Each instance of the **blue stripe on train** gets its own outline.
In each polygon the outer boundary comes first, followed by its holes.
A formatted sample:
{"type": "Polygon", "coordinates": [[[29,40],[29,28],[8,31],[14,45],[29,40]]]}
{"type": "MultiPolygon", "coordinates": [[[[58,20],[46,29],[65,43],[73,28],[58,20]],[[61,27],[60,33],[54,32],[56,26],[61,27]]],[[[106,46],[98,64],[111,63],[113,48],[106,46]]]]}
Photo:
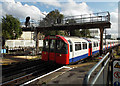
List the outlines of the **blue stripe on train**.
{"type": "Polygon", "coordinates": [[[92,56],[93,55],[97,53],[99,53],[99,50],[92,52],[92,56]]]}
{"type": "Polygon", "coordinates": [[[78,61],[87,57],[88,57],[88,53],[80,56],[75,57],[71,59],[69,59],[69,63],[78,61]]]}
{"type": "MultiPolygon", "coordinates": [[[[87,57],[88,57],[88,53],[81,56],[78,56],[71,59],[69,59],[69,63],[78,61],[87,57]]],[[[92,52],[92,56],[93,55],[97,53],[99,53],[99,50],[92,52]]],[[[105,49],[105,48],[104,47],[104,49],[105,49]]]]}

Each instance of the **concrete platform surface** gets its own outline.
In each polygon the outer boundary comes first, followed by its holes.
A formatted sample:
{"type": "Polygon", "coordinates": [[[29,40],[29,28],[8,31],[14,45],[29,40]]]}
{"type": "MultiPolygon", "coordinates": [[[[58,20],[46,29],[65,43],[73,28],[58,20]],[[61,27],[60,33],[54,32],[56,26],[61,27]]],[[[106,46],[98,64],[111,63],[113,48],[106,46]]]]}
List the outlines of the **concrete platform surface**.
{"type": "Polygon", "coordinates": [[[49,86],[49,85],[53,85],[54,86],[55,85],[56,86],[56,84],[62,85],[65,84],[82,84],[83,80],[83,79],[85,75],[96,63],[97,62],[90,62],[86,63],[82,63],[75,65],[69,65],[68,68],[64,68],[60,70],[46,76],[36,80],[28,85],[42,85],[43,86],[47,84],[49,86]]]}
{"type": "Polygon", "coordinates": [[[68,71],[62,75],[61,75],[53,80],[52,80],[46,84],[82,84],[83,82],[84,77],[87,72],[94,66],[94,63],[89,63],[91,64],[86,64],[85,66],[85,64],[81,66],[77,65],[79,66],[76,68],[74,68],[68,71]]]}

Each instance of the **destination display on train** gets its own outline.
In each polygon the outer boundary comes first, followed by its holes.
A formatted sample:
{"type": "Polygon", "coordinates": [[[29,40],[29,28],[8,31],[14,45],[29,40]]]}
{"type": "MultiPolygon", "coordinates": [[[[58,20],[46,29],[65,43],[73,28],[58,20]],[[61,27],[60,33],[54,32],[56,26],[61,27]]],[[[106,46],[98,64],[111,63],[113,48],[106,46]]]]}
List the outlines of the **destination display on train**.
{"type": "Polygon", "coordinates": [[[112,66],[113,70],[112,68],[113,72],[112,71],[113,74],[113,86],[120,86],[120,59],[115,59],[113,62],[113,68],[112,66]]]}

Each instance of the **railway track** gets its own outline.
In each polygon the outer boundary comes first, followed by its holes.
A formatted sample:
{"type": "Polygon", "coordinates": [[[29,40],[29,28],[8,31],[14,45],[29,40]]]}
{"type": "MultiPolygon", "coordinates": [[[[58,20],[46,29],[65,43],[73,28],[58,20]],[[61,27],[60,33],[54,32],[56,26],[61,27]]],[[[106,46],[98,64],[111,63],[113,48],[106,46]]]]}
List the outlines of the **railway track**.
{"type": "MultiPolygon", "coordinates": [[[[25,67],[12,68],[12,67],[4,69],[3,70],[3,75],[1,76],[2,78],[2,83],[0,85],[5,86],[9,84],[14,84],[12,85],[17,84],[15,85],[19,84],[24,83],[24,82],[32,79],[37,77],[38,76],[39,76],[54,70],[60,67],[61,67],[61,65],[51,64],[47,62],[41,61],[42,60],[38,61],[35,61],[33,66],[33,64],[32,65],[30,64],[31,65],[25,64],[25,67]],[[10,72],[9,70],[10,68],[10,72]]],[[[30,62],[32,63],[34,62],[30,62]]]]}
{"type": "MultiPolygon", "coordinates": [[[[3,81],[2,82],[0,85],[5,86],[9,84],[17,84],[15,85],[21,84],[25,82],[35,78],[39,76],[43,75],[56,69],[62,66],[63,65],[51,64],[47,63],[49,62],[45,62],[41,60],[37,60],[35,61],[27,62],[23,64],[21,62],[19,65],[15,66],[11,66],[7,68],[3,68],[3,75],[1,76],[3,81]]],[[[93,61],[94,57],[91,58],[91,59],[85,60],[80,63],[82,63],[91,61],[92,58],[93,61]]]]}

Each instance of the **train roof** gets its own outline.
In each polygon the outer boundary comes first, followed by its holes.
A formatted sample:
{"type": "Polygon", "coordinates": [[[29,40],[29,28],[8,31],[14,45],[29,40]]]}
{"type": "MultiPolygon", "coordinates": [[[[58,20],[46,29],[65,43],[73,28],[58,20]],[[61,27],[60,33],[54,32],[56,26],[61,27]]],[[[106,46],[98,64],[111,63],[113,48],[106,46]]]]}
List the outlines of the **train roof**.
{"type": "Polygon", "coordinates": [[[99,39],[93,38],[87,38],[85,39],[92,42],[97,42],[95,41],[99,42],[99,39]]]}
{"type": "Polygon", "coordinates": [[[88,41],[82,38],[76,37],[65,37],[66,40],[71,40],[73,42],[88,42],[88,41]]]}
{"type": "MultiPolygon", "coordinates": [[[[62,36],[58,35],[53,35],[55,36],[48,36],[43,39],[53,39],[57,37],[59,37],[67,43],[68,43],[67,40],[71,40],[71,42],[97,42],[95,41],[100,42],[100,39],[94,38],[82,38],[73,36],[73,37],[62,36]]],[[[113,42],[117,42],[119,40],[116,40],[106,39],[106,42],[110,42],[108,41],[113,42]]],[[[104,39],[103,42],[105,41],[104,39]]]]}

